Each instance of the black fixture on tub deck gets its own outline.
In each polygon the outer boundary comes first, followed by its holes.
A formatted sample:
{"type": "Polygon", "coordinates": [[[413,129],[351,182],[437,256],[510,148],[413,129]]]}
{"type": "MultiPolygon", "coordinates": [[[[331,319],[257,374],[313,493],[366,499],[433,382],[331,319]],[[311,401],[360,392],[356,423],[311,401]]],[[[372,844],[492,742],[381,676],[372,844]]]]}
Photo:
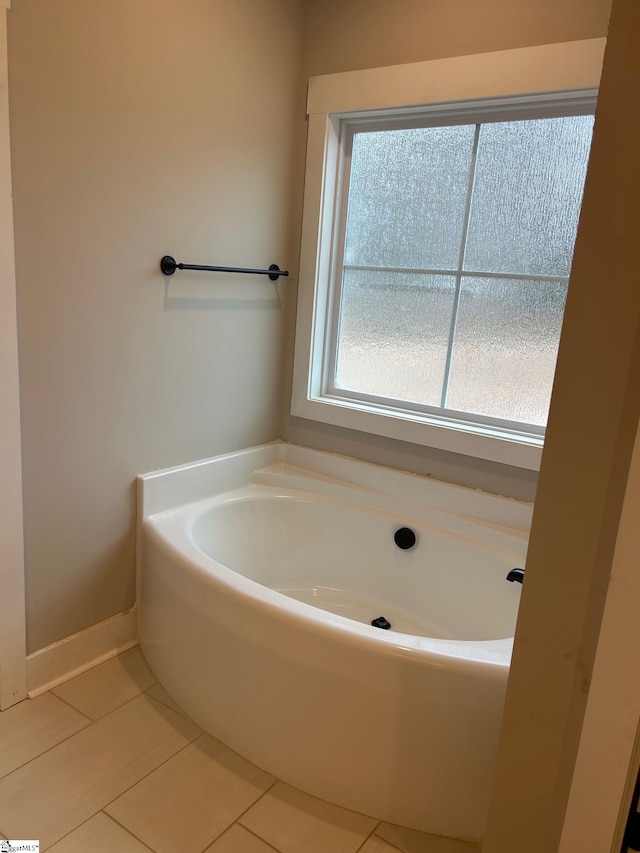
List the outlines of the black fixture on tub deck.
{"type": "Polygon", "coordinates": [[[172,256],[165,255],[161,260],[160,264],[160,268],[164,276],[172,276],[176,269],[183,270],[193,270],[263,275],[268,275],[271,281],[277,281],[280,276],[289,276],[289,271],[281,270],[277,264],[273,264],[267,269],[240,268],[234,267],[203,265],[197,265],[181,263],[176,262],[172,256]]]}
{"type": "Polygon", "coordinates": [[[394,540],[397,547],[403,550],[409,550],[415,546],[417,539],[415,532],[411,528],[403,527],[396,530],[394,534],[394,540]]]}
{"type": "Polygon", "coordinates": [[[513,582],[523,583],[524,576],[525,570],[521,568],[515,568],[510,571],[506,577],[507,580],[513,582]]]}

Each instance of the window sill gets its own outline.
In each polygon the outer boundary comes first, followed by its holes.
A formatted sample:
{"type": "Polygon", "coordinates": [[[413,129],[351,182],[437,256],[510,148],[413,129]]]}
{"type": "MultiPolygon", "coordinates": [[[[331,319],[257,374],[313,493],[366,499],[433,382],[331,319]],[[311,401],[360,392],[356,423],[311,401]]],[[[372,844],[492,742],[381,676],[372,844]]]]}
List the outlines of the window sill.
{"type": "Polygon", "coordinates": [[[293,395],[290,414],[306,419],[420,445],[530,470],[539,470],[544,438],[540,435],[532,435],[492,426],[468,423],[435,415],[389,409],[369,403],[330,397],[302,397],[293,395]]]}

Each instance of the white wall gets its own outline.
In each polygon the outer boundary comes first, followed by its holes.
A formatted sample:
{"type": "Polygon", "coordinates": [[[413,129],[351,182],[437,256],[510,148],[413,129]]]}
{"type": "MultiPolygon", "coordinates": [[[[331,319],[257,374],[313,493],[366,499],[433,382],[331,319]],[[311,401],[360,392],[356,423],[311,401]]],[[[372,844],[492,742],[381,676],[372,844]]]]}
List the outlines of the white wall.
{"type": "Polygon", "coordinates": [[[274,439],[280,434],[282,300],[291,282],[274,287],[267,279],[183,272],[166,285],[157,267],[166,252],[185,262],[262,267],[275,262],[284,268],[293,261],[290,240],[294,111],[299,84],[303,17],[302,2],[292,0],[16,0],[9,14],[10,92],[22,419],[28,644],[31,652],[132,606],[134,599],[133,478],[139,473],[274,439]]]}

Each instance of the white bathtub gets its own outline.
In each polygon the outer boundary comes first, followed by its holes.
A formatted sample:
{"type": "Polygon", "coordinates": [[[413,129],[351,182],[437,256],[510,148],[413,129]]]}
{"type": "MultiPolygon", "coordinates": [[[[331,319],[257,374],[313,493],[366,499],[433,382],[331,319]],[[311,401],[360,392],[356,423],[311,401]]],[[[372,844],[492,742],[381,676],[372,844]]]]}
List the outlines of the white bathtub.
{"type": "Polygon", "coordinates": [[[236,751],[283,780],[314,795],[374,817],[440,835],[476,840],[482,836],[488,805],[521,585],[505,581],[509,569],[524,565],[531,506],[291,445],[278,443],[140,477],[139,633],[143,653],[164,687],[195,721],[236,751]],[[404,526],[416,532],[414,547],[402,551],[394,542],[394,532],[404,526]],[[371,620],[382,616],[392,624],[388,631],[370,626],[371,620]]]}

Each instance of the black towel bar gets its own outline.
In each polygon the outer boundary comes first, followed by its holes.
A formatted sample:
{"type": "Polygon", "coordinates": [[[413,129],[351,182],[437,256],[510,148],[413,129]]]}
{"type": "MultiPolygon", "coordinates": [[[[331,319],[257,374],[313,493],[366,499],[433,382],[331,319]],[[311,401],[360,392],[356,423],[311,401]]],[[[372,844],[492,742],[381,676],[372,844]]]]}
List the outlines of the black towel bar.
{"type": "Polygon", "coordinates": [[[273,264],[267,269],[240,268],[220,266],[200,265],[177,263],[172,256],[165,255],[161,260],[160,264],[160,268],[164,276],[172,276],[176,269],[185,270],[195,270],[263,275],[268,275],[271,281],[277,281],[280,276],[288,276],[289,272],[279,268],[277,264],[273,264]]]}

